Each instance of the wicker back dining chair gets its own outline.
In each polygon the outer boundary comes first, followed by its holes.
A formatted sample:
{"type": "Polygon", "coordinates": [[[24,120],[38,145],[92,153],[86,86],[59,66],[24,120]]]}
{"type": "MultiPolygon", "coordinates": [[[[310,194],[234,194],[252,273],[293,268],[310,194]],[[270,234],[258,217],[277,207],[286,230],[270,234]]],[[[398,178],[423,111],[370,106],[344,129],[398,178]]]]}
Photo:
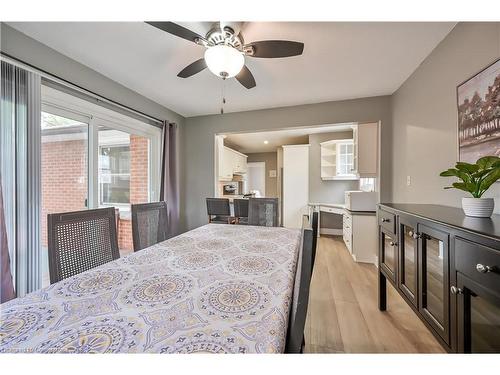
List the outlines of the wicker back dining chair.
{"type": "Polygon", "coordinates": [[[156,202],[140,204],[131,204],[132,232],[134,252],[145,248],[166,240],[168,235],[168,224],[167,203],[163,201],[159,202],[156,202]]]}
{"type": "Polygon", "coordinates": [[[290,309],[288,330],[285,351],[288,353],[302,353],[304,346],[304,331],[307,313],[311,277],[312,261],[313,232],[308,222],[307,216],[303,221],[303,227],[301,233],[301,244],[297,262],[296,272],[294,286],[291,309],[290,309]]]}
{"type": "Polygon", "coordinates": [[[236,224],[244,224],[242,225],[248,224],[249,204],[249,200],[247,199],[234,199],[233,201],[234,211],[234,215],[236,220],[236,224]]]}
{"type": "Polygon", "coordinates": [[[232,220],[230,212],[230,206],[229,199],[223,198],[206,198],[207,210],[208,217],[209,223],[230,224],[232,220]]]}
{"type": "Polygon", "coordinates": [[[259,226],[278,227],[278,198],[250,198],[249,203],[248,224],[251,225],[259,226]]]}
{"type": "Polygon", "coordinates": [[[115,208],[108,208],[62,213],[48,214],[48,248],[50,280],[51,284],[114,260],[120,258],[116,229],[115,208]]]}

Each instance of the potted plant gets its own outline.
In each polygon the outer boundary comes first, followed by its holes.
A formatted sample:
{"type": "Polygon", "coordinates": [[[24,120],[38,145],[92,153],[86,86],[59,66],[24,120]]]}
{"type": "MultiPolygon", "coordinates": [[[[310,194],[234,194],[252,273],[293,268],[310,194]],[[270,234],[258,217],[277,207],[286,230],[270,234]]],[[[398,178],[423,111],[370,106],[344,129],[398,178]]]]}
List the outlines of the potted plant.
{"type": "Polygon", "coordinates": [[[462,205],[465,215],[475,217],[490,217],[494,209],[494,198],[482,198],[482,196],[490,187],[494,183],[500,178],[500,158],[495,156],[487,156],[479,159],[474,164],[463,162],[457,162],[455,168],[451,168],[439,174],[443,177],[456,177],[462,181],[452,183],[452,186],[445,187],[445,189],[455,188],[470,193],[473,197],[466,197],[462,198],[462,205]]]}

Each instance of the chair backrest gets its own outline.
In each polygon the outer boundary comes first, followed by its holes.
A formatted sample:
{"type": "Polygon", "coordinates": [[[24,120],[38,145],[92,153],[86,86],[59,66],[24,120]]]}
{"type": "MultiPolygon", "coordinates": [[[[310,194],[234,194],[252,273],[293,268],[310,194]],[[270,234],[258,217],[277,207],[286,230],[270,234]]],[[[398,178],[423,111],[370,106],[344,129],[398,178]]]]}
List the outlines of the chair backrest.
{"type": "Polygon", "coordinates": [[[116,232],[115,209],[112,207],[108,208],[62,213],[48,214],[48,249],[50,281],[54,283],[119,258],[119,252],[116,232]]]}
{"type": "Polygon", "coordinates": [[[316,255],[317,246],[318,232],[319,228],[318,227],[318,217],[319,213],[318,212],[314,212],[312,213],[311,224],[312,232],[313,236],[312,243],[312,269],[314,268],[316,255]]]}
{"type": "Polygon", "coordinates": [[[135,204],[131,205],[132,223],[132,232],[134,251],[138,251],[145,248],[167,239],[168,233],[168,224],[167,203],[163,201],[141,204],[135,204]]]}
{"type": "Polygon", "coordinates": [[[206,198],[207,210],[207,214],[210,216],[230,216],[230,208],[229,199],[223,198],[206,198]]]}
{"type": "Polygon", "coordinates": [[[302,230],[300,250],[298,256],[295,279],[292,301],[290,310],[286,346],[285,351],[288,353],[302,353],[304,338],[304,331],[307,313],[312,264],[312,253],[313,235],[312,230],[307,223],[307,217],[304,222],[302,230]]]}
{"type": "Polygon", "coordinates": [[[249,203],[248,224],[251,225],[261,226],[278,227],[278,198],[250,198],[249,203]]]}
{"type": "Polygon", "coordinates": [[[247,199],[235,199],[233,200],[234,210],[234,216],[238,218],[243,218],[248,217],[249,211],[249,200],[247,199]]]}

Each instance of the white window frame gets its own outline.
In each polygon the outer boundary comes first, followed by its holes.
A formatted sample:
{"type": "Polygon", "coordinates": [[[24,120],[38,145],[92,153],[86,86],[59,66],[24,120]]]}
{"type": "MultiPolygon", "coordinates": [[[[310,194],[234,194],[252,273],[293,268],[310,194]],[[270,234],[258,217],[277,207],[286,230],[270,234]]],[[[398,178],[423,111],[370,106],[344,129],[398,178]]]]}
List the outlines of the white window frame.
{"type": "MultiPolygon", "coordinates": [[[[82,122],[88,123],[88,197],[87,208],[99,208],[98,189],[98,157],[99,151],[98,132],[99,126],[103,126],[148,138],[149,142],[148,169],[149,182],[148,197],[149,201],[155,201],[159,200],[160,181],[161,129],[136,119],[97,105],[46,86],[42,86],[42,111],[59,115],[82,122]]],[[[125,213],[130,212],[130,205],[125,204],[121,205],[114,205],[125,213]]]]}
{"type": "MultiPolygon", "coordinates": [[[[340,159],[341,154],[340,149],[341,151],[341,146],[346,145],[352,145],[353,169],[354,167],[354,162],[355,154],[354,145],[354,141],[350,139],[346,140],[340,140],[336,141],[336,177],[339,178],[346,178],[351,179],[358,176],[354,173],[339,173],[340,168],[341,164],[340,159]]],[[[351,171],[353,170],[352,168],[351,171]]]]}

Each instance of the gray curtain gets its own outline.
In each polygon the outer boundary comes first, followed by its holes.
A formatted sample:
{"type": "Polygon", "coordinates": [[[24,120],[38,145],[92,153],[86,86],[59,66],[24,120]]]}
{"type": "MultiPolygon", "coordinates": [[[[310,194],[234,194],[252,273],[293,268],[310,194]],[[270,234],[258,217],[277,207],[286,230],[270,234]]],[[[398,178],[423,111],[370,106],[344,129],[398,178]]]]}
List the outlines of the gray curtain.
{"type": "Polygon", "coordinates": [[[164,122],[162,136],[162,151],[160,201],[166,201],[167,205],[168,219],[168,238],[173,237],[179,233],[179,201],[178,176],[176,152],[177,147],[176,143],[177,135],[177,125],[173,123],[164,122]]]}
{"type": "Polygon", "coordinates": [[[40,153],[41,82],[40,76],[3,61],[1,61],[1,78],[0,115],[1,119],[0,134],[0,171],[2,175],[3,209],[11,267],[16,293],[19,297],[39,288],[41,283],[40,240],[40,153]]]}
{"type": "Polygon", "coordinates": [[[0,293],[0,303],[3,303],[12,299],[15,298],[15,293],[13,285],[13,281],[10,266],[11,265],[8,247],[7,232],[5,222],[4,209],[3,196],[2,192],[1,173],[0,175],[0,280],[1,284],[0,293]]]}

